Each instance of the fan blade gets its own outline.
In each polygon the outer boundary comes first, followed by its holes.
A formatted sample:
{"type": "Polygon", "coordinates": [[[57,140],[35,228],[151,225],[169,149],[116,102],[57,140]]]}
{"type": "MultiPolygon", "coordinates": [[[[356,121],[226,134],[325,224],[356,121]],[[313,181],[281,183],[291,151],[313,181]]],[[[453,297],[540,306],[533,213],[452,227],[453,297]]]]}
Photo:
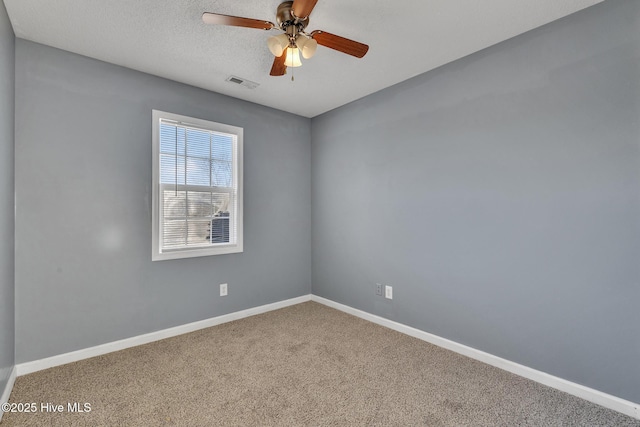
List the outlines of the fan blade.
{"type": "Polygon", "coordinates": [[[302,21],[310,15],[318,0],[294,0],[293,4],[291,9],[294,15],[302,21]]]}
{"type": "Polygon", "coordinates": [[[317,41],[321,45],[356,57],[361,59],[367,53],[369,46],[352,40],[319,30],[316,30],[311,33],[311,37],[317,41]]]}
{"type": "Polygon", "coordinates": [[[235,26],[268,30],[275,28],[275,24],[268,21],[227,15],[205,12],[202,16],[203,22],[207,24],[235,26]]]}
{"type": "Polygon", "coordinates": [[[281,56],[275,58],[271,69],[270,74],[272,76],[281,76],[286,74],[286,70],[287,68],[285,64],[286,57],[286,53],[287,49],[286,48],[281,56]]]}

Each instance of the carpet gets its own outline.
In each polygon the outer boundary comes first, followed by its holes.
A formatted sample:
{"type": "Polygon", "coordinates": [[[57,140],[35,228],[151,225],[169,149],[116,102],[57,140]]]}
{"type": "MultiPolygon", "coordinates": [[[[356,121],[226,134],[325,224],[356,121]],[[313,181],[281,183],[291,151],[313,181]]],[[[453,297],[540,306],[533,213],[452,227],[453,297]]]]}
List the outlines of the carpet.
{"type": "Polygon", "coordinates": [[[37,405],[35,413],[5,413],[2,426],[301,426],[640,426],[640,421],[499,369],[314,302],[307,302],[293,306],[171,338],[22,376],[16,380],[9,402],[37,405]]]}

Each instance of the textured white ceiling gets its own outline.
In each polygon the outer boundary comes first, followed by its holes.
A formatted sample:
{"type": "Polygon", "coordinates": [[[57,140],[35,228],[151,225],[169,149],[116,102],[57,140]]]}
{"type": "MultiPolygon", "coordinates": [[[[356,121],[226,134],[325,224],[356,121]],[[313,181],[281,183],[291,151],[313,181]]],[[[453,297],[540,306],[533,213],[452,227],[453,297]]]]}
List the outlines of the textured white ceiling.
{"type": "Polygon", "coordinates": [[[319,0],[311,16],[307,31],[320,29],[368,44],[371,49],[362,60],[319,46],[316,55],[294,71],[295,81],[291,81],[290,74],[280,77],[268,76],[273,58],[266,46],[266,38],[279,32],[203,24],[201,16],[204,11],[275,21],[275,12],[280,0],[4,0],[16,36],[22,38],[141,71],[308,117],[312,117],[404,80],[602,1],[598,0],[417,0],[394,1],[374,0],[319,0]],[[255,90],[224,81],[232,74],[261,84],[255,90]]]}

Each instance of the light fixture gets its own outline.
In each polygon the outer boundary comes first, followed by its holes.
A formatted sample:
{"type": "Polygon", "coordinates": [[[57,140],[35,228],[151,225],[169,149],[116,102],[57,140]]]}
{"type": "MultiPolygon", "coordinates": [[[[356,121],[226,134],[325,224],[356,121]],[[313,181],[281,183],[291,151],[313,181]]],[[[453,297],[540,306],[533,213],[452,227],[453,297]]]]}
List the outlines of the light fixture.
{"type": "Polygon", "coordinates": [[[307,35],[299,34],[290,36],[289,34],[284,33],[279,35],[268,38],[267,43],[269,50],[274,56],[279,57],[286,51],[286,56],[284,65],[288,67],[298,67],[302,65],[300,58],[301,53],[303,58],[308,59],[314,55],[318,45],[317,41],[307,35]],[[295,43],[291,41],[295,39],[295,43]]]}
{"type": "Polygon", "coordinates": [[[285,64],[288,67],[298,67],[302,65],[300,58],[300,50],[294,45],[293,47],[289,46],[286,51],[286,55],[285,64]]]}
{"type": "Polygon", "coordinates": [[[296,44],[302,54],[303,58],[308,59],[314,55],[317,48],[317,41],[312,38],[308,37],[304,35],[299,35],[296,41],[296,44]]]}
{"type": "Polygon", "coordinates": [[[289,36],[285,33],[275,36],[270,37],[267,41],[268,47],[272,54],[277,57],[280,57],[289,44],[289,36]]]}

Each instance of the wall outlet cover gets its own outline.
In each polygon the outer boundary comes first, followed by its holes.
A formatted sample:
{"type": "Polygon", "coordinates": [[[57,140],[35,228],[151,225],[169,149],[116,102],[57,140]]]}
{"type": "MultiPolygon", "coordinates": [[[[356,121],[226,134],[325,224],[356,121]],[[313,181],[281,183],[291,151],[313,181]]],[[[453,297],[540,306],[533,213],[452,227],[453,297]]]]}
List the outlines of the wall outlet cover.
{"type": "Polygon", "coordinates": [[[220,284],[220,296],[226,296],[228,293],[228,284],[224,283],[225,284],[220,284]]]}
{"type": "Polygon", "coordinates": [[[385,298],[389,299],[393,299],[393,293],[392,286],[386,285],[385,288],[385,298]]]}

